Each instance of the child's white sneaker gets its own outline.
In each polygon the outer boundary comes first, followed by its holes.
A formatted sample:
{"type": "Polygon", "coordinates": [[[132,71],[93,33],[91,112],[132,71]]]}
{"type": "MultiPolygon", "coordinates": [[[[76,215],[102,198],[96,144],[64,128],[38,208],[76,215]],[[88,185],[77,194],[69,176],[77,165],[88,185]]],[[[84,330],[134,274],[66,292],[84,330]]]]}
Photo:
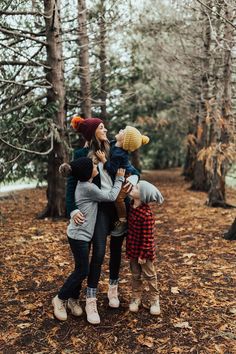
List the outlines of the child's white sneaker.
{"type": "Polygon", "coordinates": [[[129,310],[132,312],[138,312],[139,308],[139,307],[141,304],[141,299],[139,298],[135,299],[133,299],[129,305],[129,310]]]}
{"type": "Polygon", "coordinates": [[[98,313],[97,306],[97,299],[93,297],[89,298],[86,298],[86,305],[85,309],[87,316],[87,321],[92,324],[99,324],[100,322],[100,317],[98,313]]]}
{"type": "Polygon", "coordinates": [[[65,321],[67,320],[66,303],[66,301],[64,300],[59,299],[59,298],[57,294],[52,300],[52,304],[54,308],[54,315],[58,320],[65,321]]]}
{"type": "Polygon", "coordinates": [[[160,310],[160,305],[159,298],[157,299],[153,302],[151,304],[150,310],[150,314],[155,315],[159,315],[161,311],[160,310]]]}
{"type": "Polygon", "coordinates": [[[118,308],[120,304],[120,302],[118,296],[118,285],[109,285],[108,294],[107,293],[109,301],[109,306],[113,308],[118,308]]]}
{"type": "Polygon", "coordinates": [[[78,299],[69,298],[67,304],[68,308],[70,309],[72,314],[75,316],[81,316],[83,312],[83,311],[81,307],[78,299]]]}

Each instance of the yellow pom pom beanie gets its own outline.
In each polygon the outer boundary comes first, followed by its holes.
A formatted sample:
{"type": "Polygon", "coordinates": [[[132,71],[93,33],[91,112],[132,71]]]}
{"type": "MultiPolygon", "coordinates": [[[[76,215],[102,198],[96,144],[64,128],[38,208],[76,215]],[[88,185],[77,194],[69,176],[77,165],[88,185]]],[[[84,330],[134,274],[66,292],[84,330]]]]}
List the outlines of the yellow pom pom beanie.
{"type": "Polygon", "coordinates": [[[141,134],[138,129],[135,128],[127,125],[124,131],[125,135],[124,136],[123,149],[127,151],[132,152],[136,150],[141,147],[141,146],[146,144],[149,142],[149,138],[146,136],[141,134]]]}

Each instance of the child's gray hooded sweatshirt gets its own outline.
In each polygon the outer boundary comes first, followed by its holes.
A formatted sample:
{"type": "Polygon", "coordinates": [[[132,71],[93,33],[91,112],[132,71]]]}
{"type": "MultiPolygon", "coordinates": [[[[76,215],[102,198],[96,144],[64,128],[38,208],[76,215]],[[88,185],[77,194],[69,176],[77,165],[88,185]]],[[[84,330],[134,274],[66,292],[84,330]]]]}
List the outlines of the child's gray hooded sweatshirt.
{"type": "Polygon", "coordinates": [[[78,181],[75,192],[75,202],[78,209],[71,211],[71,217],[70,222],[67,228],[67,236],[73,239],[80,240],[89,242],[92,238],[94,231],[96,221],[98,206],[98,202],[111,202],[115,201],[120,191],[124,177],[116,177],[115,182],[113,186],[110,191],[103,191],[98,188],[95,184],[88,182],[82,182],[78,181]],[[76,225],[72,219],[74,215],[80,210],[85,216],[85,220],[83,224],[76,225]]]}

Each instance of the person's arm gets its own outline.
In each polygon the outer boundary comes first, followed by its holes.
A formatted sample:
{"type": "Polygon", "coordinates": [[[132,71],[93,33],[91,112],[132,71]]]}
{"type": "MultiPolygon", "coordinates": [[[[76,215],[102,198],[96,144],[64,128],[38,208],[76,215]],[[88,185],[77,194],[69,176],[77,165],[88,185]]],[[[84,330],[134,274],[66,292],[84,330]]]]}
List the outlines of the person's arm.
{"type": "Polygon", "coordinates": [[[118,156],[115,157],[111,159],[109,159],[104,163],[104,167],[109,174],[109,175],[113,176],[115,175],[119,167],[122,166],[122,157],[118,156]]]}
{"type": "MultiPolygon", "coordinates": [[[[153,218],[151,214],[149,213],[148,212],[145,216],[145,217],[142,224],[142,228],[141,233],[142,231],[142,236],[141,241],[142,239],[141,246],[141,251],[139,256],[139,260],[145,260],[145,261],[151,257],[149,256],[152,256],[153,236],[153,218]]],[[[140,262],[138,263],[142,263],[144,262],[140,262]]]]}
{"type": "Polygon", "coordinates": [[[122,155],[114,155],[112,158],[108,159],[106,158],[105,153],[100,150],[98,150],[97,152],[96,150],[96,155],[103,164],[105,168],[109,175],[113,176],[116,175],[117,171],[122,165],[123,159],[122,155]]]}
{"type": "Polygon", "coordinates": [[[135,168],[131,163],[128,168],[126,170],[127,173],[133,175],[138,175],[136,176],[140,177],[140,172],[136,169],[135,168]]]}
{"type": "Polygon", "coordinates": [[[118,174],[120,170],[123,170],[124,172],[121,173],[124,175],[120,175],[116,176],[114,185],[113,186],[110,191],[103,191],[99,189],[96,185],[92,184],[90,188],[90,194],[89,198],[94,201],[98,202],[102,202],[115,201],[121,189],[122,185],[122,184],[124,181],[124,177],[125,170],[121,169],[119,169],[118,172],[118,174]]]}

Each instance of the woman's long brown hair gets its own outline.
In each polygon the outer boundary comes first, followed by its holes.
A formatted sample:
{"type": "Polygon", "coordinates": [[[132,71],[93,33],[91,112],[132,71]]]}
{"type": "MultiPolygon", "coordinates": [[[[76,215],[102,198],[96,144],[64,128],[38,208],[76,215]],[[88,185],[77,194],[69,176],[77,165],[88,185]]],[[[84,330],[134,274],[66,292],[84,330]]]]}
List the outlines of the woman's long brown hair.
{"type": "Polygon", "coordinates": [[[92,158],[96,160],[97,159],[97,163],[99,162],[96,156],[95,152],[98,150],[100,150],[104,152],[107,159],[109,158],[110,149],[110,145],[109,141],[104,141],[100,142],[94,135],[89,144],[90,151],[89,152],[88,157],[92,158]]]}

